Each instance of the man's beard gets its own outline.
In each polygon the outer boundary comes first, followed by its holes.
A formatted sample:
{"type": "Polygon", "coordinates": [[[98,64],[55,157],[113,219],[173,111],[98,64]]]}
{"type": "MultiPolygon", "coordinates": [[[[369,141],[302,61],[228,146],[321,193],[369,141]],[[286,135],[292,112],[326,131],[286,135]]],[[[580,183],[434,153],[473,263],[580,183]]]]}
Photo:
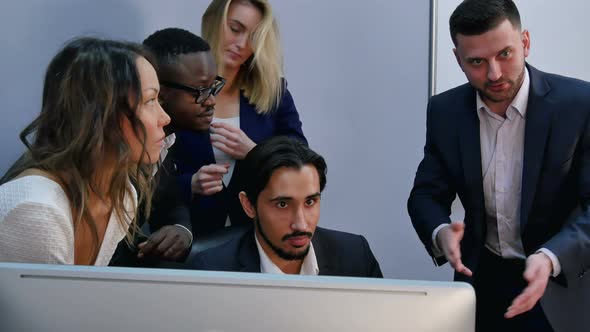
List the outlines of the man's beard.
{"type": "MultiPolygon", "coordinates": [[[[294,254],[285,251],[272,243],[265,233],[259,219],[256,215],[255,220],[259,234],[261,235],[264,241],[279,257],[285,260],[303,260],[307,255],[310,249],[310,244],[306,247],[304,251],[294,254]]],[[[306,232],[301,232],[297,231],[283,237],[282,240],[284,241],[290,237],[301,236],[307,236],[310,238],[312,237],[312,233],[306,232]]]]}
{"type": "Polygon", "coordinates": [[[500,99],[495,96],[491,93],[488,93],[487,90],[488,85],[492,83],[499,83],[497,82],[486,82],[484,89],[477,89],[480,94],[483,98],[491,101],[492,102],[497,103],[507,101],[512,101],[520,89],[524,80],[524,70],[526,70],[526,67],[523,67],[523,71],[519,75],[515,81],[509,80],[501,81],[504,83],[510,84],[510,88],[507,96],[500,99]]]}

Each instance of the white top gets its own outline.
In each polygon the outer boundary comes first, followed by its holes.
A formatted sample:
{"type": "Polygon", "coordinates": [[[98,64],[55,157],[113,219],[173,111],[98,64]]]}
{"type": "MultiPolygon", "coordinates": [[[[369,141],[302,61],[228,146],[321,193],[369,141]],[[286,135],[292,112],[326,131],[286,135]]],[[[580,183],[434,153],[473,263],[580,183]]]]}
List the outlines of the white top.
{"type": "MultiPolygon", "coordinates": [[[[308,253],[304,259],[300,271],[299,275],[308,275],[315,276],[319,274],[319,268],[313,245],[310,241],[308,253]]],[[[258,240],[258,237],[255,233],[255,240],[259,254],[260,258],[260,263],[261,273],[280,274],[285,274],[277,265],[273,263],[264,250],[261,246],[258,240]]]]}
{"type": "MultiPolygon", "coordinates": [[[[0,186],[0,261],[11,262],[55,264],[74,264],[74,228],[70,205],[65,192],[58,183],[46,177],[37,175],[29,175],[11,181],[0,186]]],[[[127,227],[123,228],[117,219],[116,214],[112,213],[109,220],[102,244],[95,262],[97,266],[107,266],[118,244],[126,234],[127,227]]],[[[125,207],[127,212],[133,216],[135,212],[132,207],[137,204],[137,196],[134,188],[131,197],[125,197],[125,207]]]]}
{"type": "MultiPolygon", "coordinates": [[[[234,170],[236,160],[226,153],[220,150],[213,146],[213,151],[215,159],[217,164],[225,164],[229,162],[230,166],[227,173],[223,175],[223,182],[227,188],[234,170]]],[[[240,128],[239,123],[240,125],[240,117],[224,118],[213,118],[212,123],[224,123],[237,128],[240,128]]]]}

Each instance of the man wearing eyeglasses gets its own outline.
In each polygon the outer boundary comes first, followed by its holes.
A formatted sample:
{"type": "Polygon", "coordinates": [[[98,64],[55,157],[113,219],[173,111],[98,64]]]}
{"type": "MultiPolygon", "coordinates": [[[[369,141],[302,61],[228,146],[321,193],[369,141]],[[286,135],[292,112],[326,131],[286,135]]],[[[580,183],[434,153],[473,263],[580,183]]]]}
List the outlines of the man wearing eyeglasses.
{"type": "MultiPolygon", "coordinates": [[[[216,95],[223,87],[225,80],[217,75],[217,68],[210,50],[210,46],[201,38],[183,29],[170,28],[157,31],[144,40],[143,44],[153,52],[158,61],[158,74],[161,86],[160,101],[171,118],[171,124],[164,129],[168,135],[166,139],[172,142],[167,146],[172,153],[161,156],[162,161],[157,174],[159,181],[153,200],[152,211],[148,223],[152,234],[147,238],[142,237],[134,240],[139,250],[134,250],[122,241],[113,256],[110,265],[121,266],[145,266],[160,265],[153,259],[161,259],[174,261],[183,260],[189,252],[193,237],[189,205],[183,198],[183,193],[177,180],[179,164],[174,156],[173,145],[190,145],[196,141],[208,141],[208,131],[212,121],[216,95]]],[[[222,166],[212,165],[210,175],[213,178],[228,171],[222,166]]],[[[139,221],[140,225],[146,222],[142,216],[139,221]]],[[[199,154],[195,152],[195,157],[199,160],[199,154]]]]}
{"type": "MultiPolygon", "coordinates": [[[[160,98],[163,107],[172,119],[170,125],[166,128],[167,132],[175,132],[176,142],[170,150],[169,160],[173,163],[174,173],[182,201],[189,207],[193,233],[200,235],[222,228],[225,224],[211,221],[228,217],[217,217],[227,211],[231,201],[222,183],[222,178],[231,171],[229,162],[222,160],[213,150],[209,131],[214,120],[215,97],[224,86],[225,80],[217,74],[217,67],[209,45],[206,41],[190,32],[179,28],[167,28],[154,33],[144,41],[144,45],[148,46],[158,59],[159,65],[158,74],[161,86],[160,98]]],[[[155,210],[159,208],[156,203],[155,210]]],[[[237,193],[235,199],[237,205],[237,193]]]]}

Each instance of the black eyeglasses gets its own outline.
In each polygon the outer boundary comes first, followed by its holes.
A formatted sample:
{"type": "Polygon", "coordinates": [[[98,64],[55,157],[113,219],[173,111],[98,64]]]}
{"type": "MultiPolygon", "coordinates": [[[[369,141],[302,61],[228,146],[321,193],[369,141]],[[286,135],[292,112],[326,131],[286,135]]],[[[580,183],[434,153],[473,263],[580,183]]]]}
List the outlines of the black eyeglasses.
{"type": "Polygon", "coordinates": [[[215,96],[221,91],[227,81],[222,76],[217,76],[213,83],[210,87],[199,87],[197,88],[183,84],[167,81],[161,81],[160,84],[167,87],[182,90],[191,93],[195,98],[195,104],[201,104],[207,100],[211,95],[215,96]]]}

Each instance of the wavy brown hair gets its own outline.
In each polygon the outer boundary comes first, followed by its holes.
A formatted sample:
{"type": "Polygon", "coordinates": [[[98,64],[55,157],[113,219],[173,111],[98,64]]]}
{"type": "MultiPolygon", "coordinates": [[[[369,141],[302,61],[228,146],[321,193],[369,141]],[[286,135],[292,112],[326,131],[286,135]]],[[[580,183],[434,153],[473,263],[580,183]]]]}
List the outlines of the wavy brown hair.
{"type": "Polygon", "coordinates": [[[240,2],[249,3],[260,11],[262,15],[261,21],[255,28],[250,38],[253,54],[242,66],[237,74],[236,81],[238,87],[244,90],[244,94],[256,107],[258,113],[264,114],[271,111],[279,105],[285,86],[284,80],[282,80],[283,72],[283,54],[281,46],[278,25],[273,15],[269,0],[213,0],[203,14],[201,26],[202,36],[210,45],[219,69],[219,74],[223,76],[224,67],[223,62],[223,44],[224,32],[227,27],[227,16],[231,2],[240,2]]]}
{"type": "Polygon", "coordinates": [[[142,99],[140,78],[136,65],[138,57],[144,57],[154,66],[154,61],[148,51],[138,44],[93,38],[78,38],[68,43],[51,61],[45,75],[41,112],[19,135],[28,150],[8,171],[0,181],[4,183],[14,178],[27,169],[39,169],[55,177],[65,192],[70,203],[75,229],[83,222],[88,225],[94,240],[92,246],[93,262],[98,255],[99,247],[97,225],[90,212],[88,203],[91,193],[96,195],[99,199],[110,202],[113,211],[123,227],[128,229],[126,238],[129,243],[138,229],[136,222],[138,211],[138,205],[132,206],[132,212],[125,209],[125,198],[131,196],[135,186],[138,194],[139,206],[143,207],[145,215],[149,215],[151,207],[153,165],[137,163],[131,160],[130,148],[124,137],[121,123],[124,118],[129,119],[136,135],[143,146],[140,161],[147,155],[145,147],[146,129],[135,114],[142,99]],[[109,170],[107,183],[97,183],[97,174],[103,174],[105,167],[109,170]],[[101,185],[109,189],[105,192],[98,189],[101,185]],[[104,161],[112,161],[107,166],[104,161]]]}

